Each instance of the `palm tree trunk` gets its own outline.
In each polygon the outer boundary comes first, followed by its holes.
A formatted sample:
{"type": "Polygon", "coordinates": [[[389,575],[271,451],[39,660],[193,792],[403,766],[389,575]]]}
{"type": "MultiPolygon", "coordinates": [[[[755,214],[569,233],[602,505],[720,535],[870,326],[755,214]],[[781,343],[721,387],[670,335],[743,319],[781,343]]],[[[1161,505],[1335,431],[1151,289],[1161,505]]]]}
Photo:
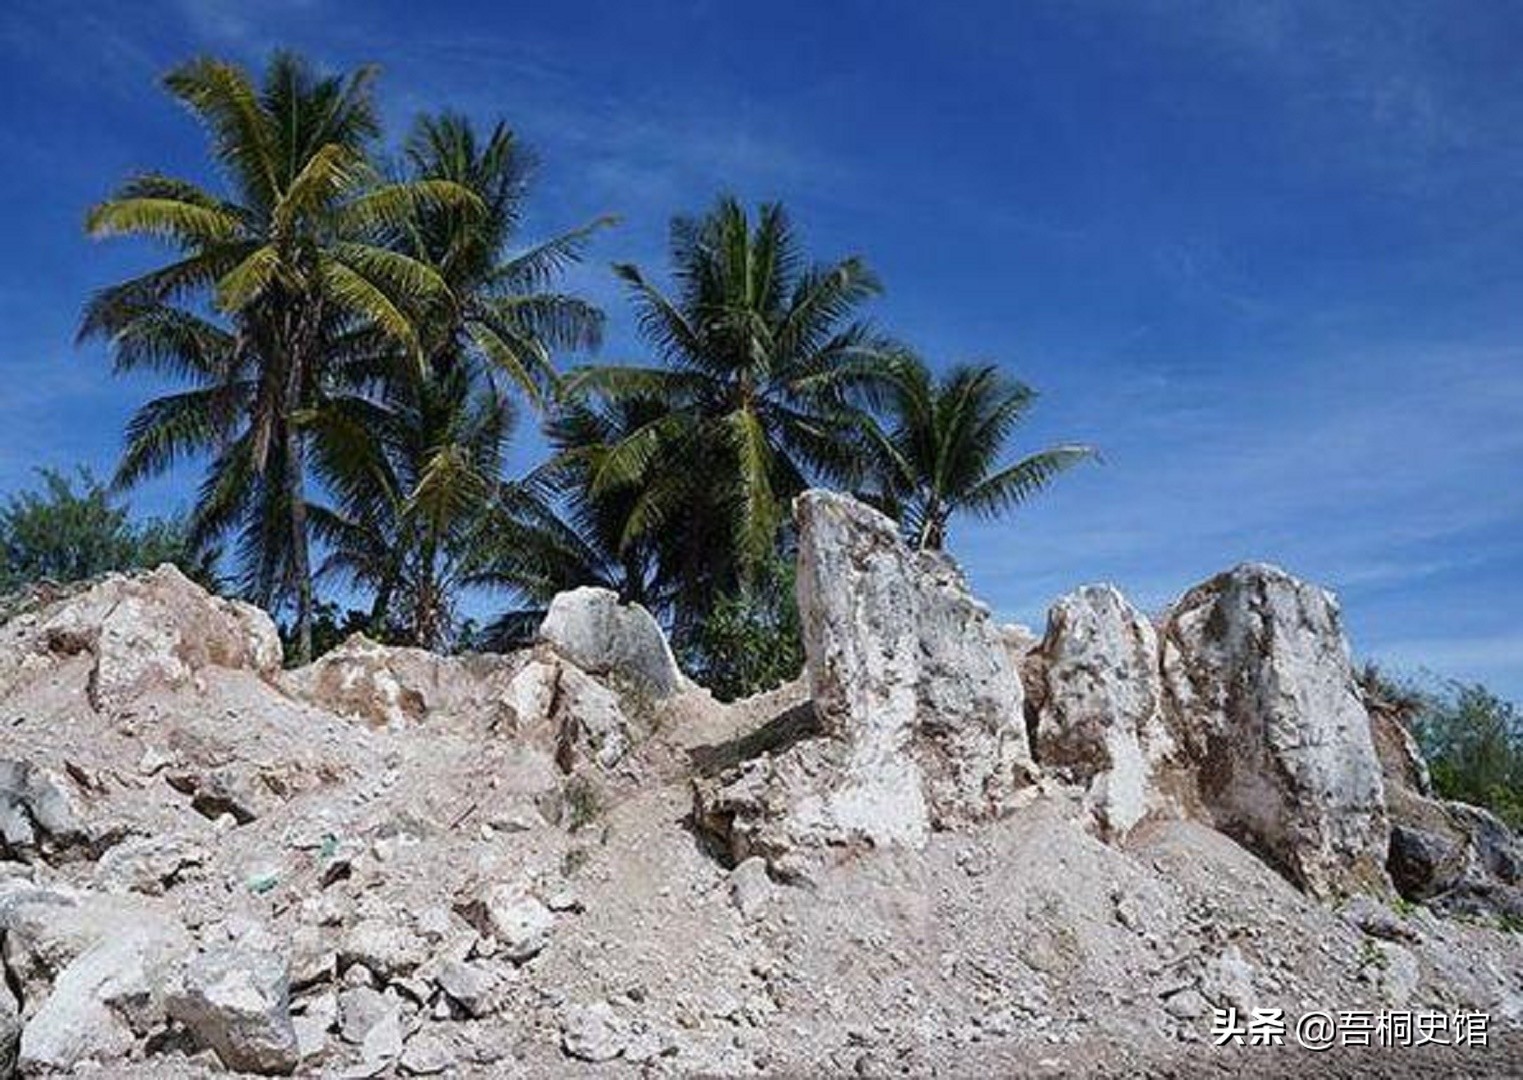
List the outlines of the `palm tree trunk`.
{"type": "Polygon", "coordinates": [[[294,326],[287,322],[291,345],[287,375],[284,423],[287,429],[286,448],[286,476],[288,503],[291,521],[292,568],[297,596],[297,661],[301,664],[311,663],[313,650],[312,626],[314,598],[309,546],[307,505],[305,499],[305,437],[295,420],[296,413],[305,404],[304,393],[310,373],[308,363],[312,355],[321,312],[301,307],[294,326]]]}
{"type": "Polygon", "coordinates": [[[312,631],[313,597],[303,470],[303,435],[291,429],[286,440],[287,455],[286,470],[287,494],[291,522],[292,568],[297,596],[296,630],[298,663],[305,664],[311,662],[313,647],[312,631]]]}

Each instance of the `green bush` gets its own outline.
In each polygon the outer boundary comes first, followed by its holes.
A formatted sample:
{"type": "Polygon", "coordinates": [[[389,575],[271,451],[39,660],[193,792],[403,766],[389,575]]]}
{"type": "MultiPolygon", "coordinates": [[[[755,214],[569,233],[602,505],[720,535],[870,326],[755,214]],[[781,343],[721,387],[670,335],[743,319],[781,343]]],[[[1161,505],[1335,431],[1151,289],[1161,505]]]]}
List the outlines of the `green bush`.
{"type": "Polygon", "coordinates": [[[1428,759],[1434,789],[1444,797],[1483,806],[1493,811],[1513,828],[1523,830],[1523,720],[1514,704],[1505,701],[1480,684],[1453,683],[1448,683],[1441,692],[1427,695],[1413,722],[1413,732],[1428,759]]]}
{"type": "Polygon", "coordinates": [[[1394,680],[1369,667],[1361,678],[1367,694],[1391,709],[1405,722],[1426,758],[1435,792],[1442,797],[1488,808],[1516,830],[1523,830],[1523,718],[1515,704],[1507,702],[1481,684],[1447,680],[1430,685],[1394,680]]]}
{"type": "Polygon", "coordinates": [[[731,701],[776,687],[800,673],[804,660],[800,622],[794,592],[795,573],[791,562],[778,558],[755,583],[719,597],[683,644],[682,652],[686,668],[721,701],[731,701]]]}
{"type": "Polygon", "coordinates": [[[0,595],[43,580],[61,583],[84,580],[110,572],[149,568],[169,561],[207,587],[216,588],[213,555],[192,553],[182,521],[159,518],[138,522],[87,469],[79,469],[75,479],[55,470],[40,470],[41,484],[37,489],[11,494],[0,508],[0,595]]]}

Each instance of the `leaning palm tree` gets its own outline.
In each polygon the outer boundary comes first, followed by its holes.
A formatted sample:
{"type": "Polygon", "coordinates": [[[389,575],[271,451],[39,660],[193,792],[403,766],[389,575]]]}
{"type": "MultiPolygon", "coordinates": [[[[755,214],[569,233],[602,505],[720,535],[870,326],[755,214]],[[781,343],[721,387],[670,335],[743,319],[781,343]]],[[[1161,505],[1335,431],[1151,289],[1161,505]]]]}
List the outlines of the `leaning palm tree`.
{"type": "Polygon", "coordinates": [[[869,498],[900,520],[907,539],[922,551],[944,547],[951,517],[960,512],[991,518],[1025,501],[1066,470],[1097,455],[1091,447],[1069,443],[1041,451],[1008,465],[999,465],[1011,436],[1028,411],[1036,395],[1027,385],[1004,377],[995,366],[956,366],[939,379],[915,356],[901,352],[869,382],[869,397],[883,414],[883,422],[863,416],[863,458],[867,465],[869,498]]]}
{"type": "Polygon", "coordinates": [[[450,305],[448,286],[434,268],[392,247],[397,231],[424,206],[447,206],[468,214],[478,202],[459,185],[444,181],[382,183],[366,157],[378,129],[369,67],[347,77],[321,77],[292,54],[277,53],[259,86],[240,66],[203,58],[171,71],[164,83],[208,128],[213,156],[227,179],[226,196],[157,173],[135,176],[87,216],[92,236],[132,235],[165,242],[177,255],[169,264],[98,293],[87,306],[80,336],[109,341],[119,369],[151,367],[193,383],[192,389],[149,402],[133,419],[117,481],[125,485],[168,468],[180,457],[209,454],[211,459],[191,527],[194,537],[209,541],[236,530],[246,589],[265,604],[294,596],[298,659],[310,658],[313,602],[306,487],[308,444],[303,418],[322,392],[332,360],[354,350],[375,352],[380,341],[423,360],[417,325],[426,310],[450,305]]]}
{"type": "Polygon", "coordinates": [[[681,571],[688,579],[682,606],[692,613],[708,594],[751,576],[772,557],[790,498],[815,478],[841,476],[849,471],[845,391],[863,368],[882,356],[885,346],[856,312],[880,287],[862,261],[851,257],[832,264],[807,265],[781,205],[764,204],[753,222],[735,199],[724,198],[702,218],[677,218],[671,229],[672,293],[663,292],[636,265],[615,266],[633,297],[643,335],[658,353],[659,367],[593,367],[572,377],[568,389],[607,401],[654,400],[663,405],[655,416],[605,447],[587,481],[593,499],[619,490],[634,494],[624,543],[665,530],[682,536],[681,571]]]}

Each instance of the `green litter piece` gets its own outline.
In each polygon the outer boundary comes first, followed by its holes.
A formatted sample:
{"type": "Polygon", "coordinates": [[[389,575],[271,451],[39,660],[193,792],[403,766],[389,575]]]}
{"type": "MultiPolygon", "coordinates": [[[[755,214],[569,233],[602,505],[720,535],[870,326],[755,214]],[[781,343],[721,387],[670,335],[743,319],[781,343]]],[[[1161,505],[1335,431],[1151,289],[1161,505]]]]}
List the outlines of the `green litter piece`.
{"type": "Polygon", "coordinates": [[[248,879],[247,884],[250,891],[258,895],[267,893],[274,889],[279,881],[279,875],[271,870],[251,875],[248,879]]]}

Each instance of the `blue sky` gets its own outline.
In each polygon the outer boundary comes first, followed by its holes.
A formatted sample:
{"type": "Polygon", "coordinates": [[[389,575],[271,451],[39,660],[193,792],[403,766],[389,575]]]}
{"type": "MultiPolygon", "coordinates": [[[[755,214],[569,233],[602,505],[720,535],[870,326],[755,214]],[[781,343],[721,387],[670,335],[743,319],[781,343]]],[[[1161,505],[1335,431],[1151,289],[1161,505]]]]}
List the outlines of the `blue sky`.
{"type": "MultiPolygon", "coordinates": [[[[1523,64],[1523,8],[1505,3],[1054,2],[671,4],[208,2],[97,4],[11,0],[0,20],[0,74],[7,167],[0,171],[0,492],[27,482],[34,466],[87,463],[109,472],[127,413],[154,387],[112,378],[101,351],[71,344],[87,291],[148,265],[149,250],[85,241],[82,212],[134,168],[207,175],[198,129],[154,84],[167,66],[202,51],[258,63],[272,46],[293,45],[329,67],[379,61],[381,98],[394,133],[421,109],[447,106],[511,122],[544,159],[526,237],[616,211],[624,224],[603,236],[573,283],[611,311],[610,358],[641,355],[606,263],[617,258],[662,267],[667,218],[706,206],[719,190],[786,201],[815,255],[864,254],[888,286],[874,317],[936,361],[994,359],[1043,392],[1023,445],[1078,438],[1099,444],[1106,458],[1003,523],[959,522],[951,544],[1000,615],[1039,625],[1049,601],[1081,582],[1110,579],[1151,610],[1215,571],[1246,559],[1271,560],[1339,592],[1357,655],[1488,683],[1523,699],[1523,64]]],[[[146,486],[136,505],[153,512],[183,503],[193,472],[146,486]]],[[[537,447],[525,436],[514,460],[527,465],[537,447]]]]}

